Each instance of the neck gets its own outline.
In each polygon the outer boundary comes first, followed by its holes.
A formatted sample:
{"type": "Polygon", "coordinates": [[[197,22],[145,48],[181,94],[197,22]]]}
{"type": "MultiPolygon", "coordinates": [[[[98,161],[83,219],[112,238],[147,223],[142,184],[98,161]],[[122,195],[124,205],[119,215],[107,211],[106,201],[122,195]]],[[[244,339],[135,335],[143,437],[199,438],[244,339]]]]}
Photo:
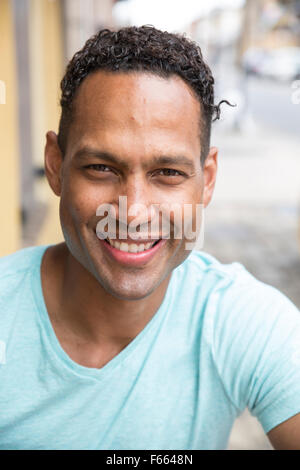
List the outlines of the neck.
{"type": "Polygon", "coordinates": [[[90,342],[97,346],[112,345],[120,350],[132,341],[147,324],[155,314],[162,302],[168,286],[170,275],[148,296],[140,300],[125,300],[116,298],[106,291],[94,276],[75,259],[64,244],[60,248],[60,273],[56,278],[61,291],[58,293],[59,303],[54,320],[57,324],[64,325],[64,329],[70,331],[78,338],[86,342],[90,342]]]}

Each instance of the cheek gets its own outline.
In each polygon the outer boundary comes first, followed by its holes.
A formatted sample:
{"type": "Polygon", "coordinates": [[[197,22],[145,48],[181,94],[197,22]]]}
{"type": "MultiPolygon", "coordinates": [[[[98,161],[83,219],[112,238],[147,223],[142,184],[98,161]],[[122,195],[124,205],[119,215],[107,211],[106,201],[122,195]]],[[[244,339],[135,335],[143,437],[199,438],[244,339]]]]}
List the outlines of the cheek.
{"type": "Polygon", "coordinates": [[[98,185],[89,184],[81,178],[77,177],[72,177],[72,179],[70,174],[69,178],[64,180],[61,196],[61,212],[65,220],[74,221],[77,223],[85,223],[95,216],[98,205],[106,198],[102,187],[101,190],[98,185]]]}
{"type": "Polygon", "coordinates": [[[179,239],[185,238],[186,233],[189,239],[191,231],[196,231],[202,219],[202,211],[203,205],[201,202],[201,191],[195,190],[189,194],[185,193],[176,195],[176,197],[169,197],[167,201],[163,201],[160,205],[163,233],[168,233],[171,229],[172,238],[179,239]]]}
{"type": "Polygon", "coordinates": [[[62,192],[61,196],[60,205],[60,211],[61,219],[64,223],[64,225],[70,225],[74,224],[79,225],[86,224],[91,218],[95,216],[96,212],[97,204],[96,198],[94,198],[88,193],[84,191],[77,190],[72,189],[62,192]]]}

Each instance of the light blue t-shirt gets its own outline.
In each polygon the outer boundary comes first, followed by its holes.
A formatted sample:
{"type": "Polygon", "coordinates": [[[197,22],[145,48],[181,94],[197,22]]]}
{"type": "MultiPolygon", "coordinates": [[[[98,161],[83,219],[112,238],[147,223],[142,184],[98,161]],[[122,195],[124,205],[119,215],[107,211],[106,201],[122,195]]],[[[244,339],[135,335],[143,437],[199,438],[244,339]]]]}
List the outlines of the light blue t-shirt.
{"type": "Polygon", "coordinates": [[[234,419],[247,407],[258,418],[266,432],[300,411],[300,314],[297,308],[278,290],[257,280],[239,263],[223,264],[205,252],[192,252],[184,262],[174,270],[162,304],[152,319],[131,343],[101,369],[85,367],[76,363],[64,352],[57,339],[48,316],[41,287],[40,267],[42,256],[48,245],[22,249],[13,254],[0,259],[0,449],[106,449],[110,450],[135,449],[225,449],[234,419]]]}

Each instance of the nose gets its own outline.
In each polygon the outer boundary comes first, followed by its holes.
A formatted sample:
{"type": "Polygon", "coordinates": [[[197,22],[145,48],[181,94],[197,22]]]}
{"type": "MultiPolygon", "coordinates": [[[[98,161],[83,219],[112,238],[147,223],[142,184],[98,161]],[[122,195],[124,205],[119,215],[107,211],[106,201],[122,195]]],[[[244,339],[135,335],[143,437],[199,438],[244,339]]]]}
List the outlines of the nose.
{"type": "MultiPolygon", "coordinates": [[[[140,226],[140,232],[144,224],[147,225],[150,220],[151,191],[150,186],[147,182],[145,177],[139,173],[135,173],[128,176],[125,182],[121,185],[119,196],[122,196],[123,212],[126,210],[127,222],[128,225],[134,221],[135,226],[140,226]],[[125,202],[126,204],[126,208],[125,210],[125,202]]],[[[123,215],[120,213],[119,217],[123,215]]]]}

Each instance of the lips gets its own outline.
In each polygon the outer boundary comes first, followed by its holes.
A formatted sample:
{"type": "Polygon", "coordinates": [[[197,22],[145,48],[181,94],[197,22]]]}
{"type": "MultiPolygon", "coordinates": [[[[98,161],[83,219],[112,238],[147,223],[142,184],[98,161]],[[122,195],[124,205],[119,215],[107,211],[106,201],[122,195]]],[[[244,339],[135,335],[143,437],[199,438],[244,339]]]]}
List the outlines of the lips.
{"type": "Polygon", "coordinates": [[[147,241],[143,242],[139,240],[140,241],[134,242],[130,241],[130,243],[127,243],[127,241],[123,241],[113,240],[109,238],[105,240],[113,247],[119,250],[124,252],[137,253],[143,252],[150,249],[152,247],[158,242],[158,240],[150,242],[147,241]]]}
{"type": "Polygon", "coordinates": [[[136,267],[144,265],[149,262],[155,257],[165,244],[167,240],[165,239],[161,239],[150,242],[142,243],[139,239],[139,242],[134,242],[130,241],[130,243],[124,242],[125,241],[120,242],[116,240],[103,240],[99,239],[104,251],[106,252],[108,256],[116,261],[121,264],[136,267]]]}

